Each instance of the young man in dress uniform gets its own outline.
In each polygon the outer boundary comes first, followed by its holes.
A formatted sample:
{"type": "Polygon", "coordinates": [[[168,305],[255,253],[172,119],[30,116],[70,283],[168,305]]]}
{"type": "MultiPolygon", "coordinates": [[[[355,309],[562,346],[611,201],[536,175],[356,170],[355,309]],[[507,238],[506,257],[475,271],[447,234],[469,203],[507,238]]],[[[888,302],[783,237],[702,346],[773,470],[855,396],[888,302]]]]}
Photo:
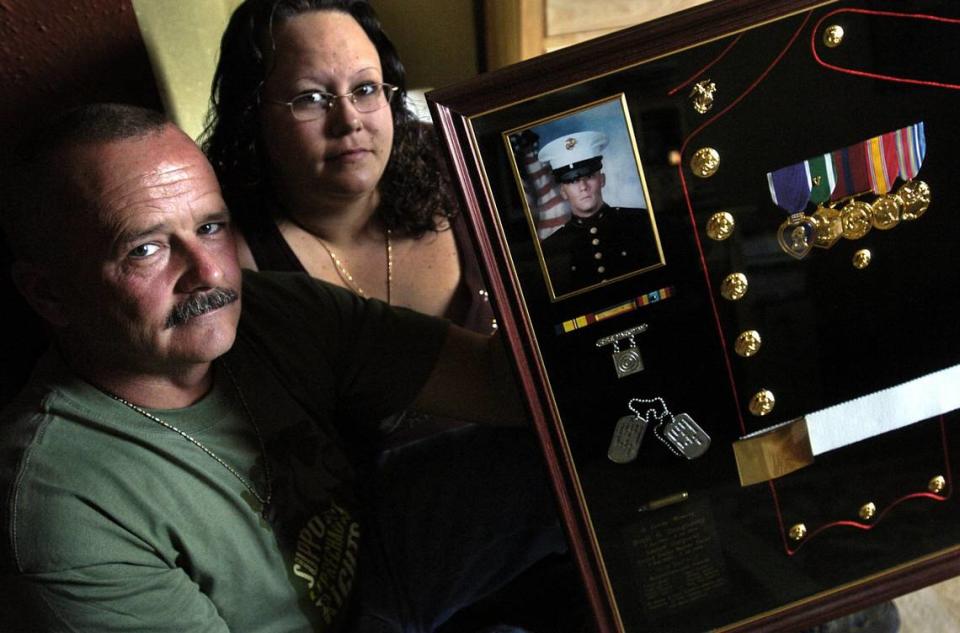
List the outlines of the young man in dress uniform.
{"type": "Polygon", "coordinates": [[[554,294],[560,296],[645,268],[660,261],[659,252],[647,209],[610,206],[604,202],[602,190],[605,185],[602,152],[609,142],[605,134],[593,131],[585,131],[562,136],[546,144],[539,153],[539,161],[549,163],[560,190],[561,197],[568,202],[572,213],[571,219],[542,242],[543,252],[554,294]]]}

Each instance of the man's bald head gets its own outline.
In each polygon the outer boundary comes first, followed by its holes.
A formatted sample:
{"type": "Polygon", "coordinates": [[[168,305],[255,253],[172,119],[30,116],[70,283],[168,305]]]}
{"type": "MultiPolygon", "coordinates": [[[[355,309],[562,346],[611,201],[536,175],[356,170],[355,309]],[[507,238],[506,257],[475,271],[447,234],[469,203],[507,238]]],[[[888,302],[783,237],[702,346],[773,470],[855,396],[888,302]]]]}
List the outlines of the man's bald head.
{"type": "Polygon", "coordinates": [[[83,180],[82,167],[72,166],[68,156],[71,150],[79,147],[128,140],[161,133],[170,123],[162,114],[152,110],[124,104],[94,104],[71,109],[36,127],[21,140],[14,151],[14,164],[8,172],[8,185],[2,212],[3,226],[16,259],[35,262],[48,261],[61,251],[55,228],[61,224],[65,213],[75,212],[95,204],[83,194],[83,187],[76,186],[83,180]]]}

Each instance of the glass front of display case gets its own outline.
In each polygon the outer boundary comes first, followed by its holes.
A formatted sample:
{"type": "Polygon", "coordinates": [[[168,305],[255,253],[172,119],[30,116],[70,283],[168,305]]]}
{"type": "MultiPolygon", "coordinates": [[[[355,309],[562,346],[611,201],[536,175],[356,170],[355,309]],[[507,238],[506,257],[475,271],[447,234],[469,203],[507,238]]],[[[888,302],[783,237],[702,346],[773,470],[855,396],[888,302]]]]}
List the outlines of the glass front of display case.
{"type": "MultiPolygon", "coordinates": [[[[563,493],[579,512],[596,561],[596,585],[609,595],[615,625],[625,631],[689,632],[738,627],[838,591],[868,585],[918,562],[954,553],[960,536],[960,513],[952,493],[960,387],[960,329],[956,324],[960,267],[956,262],[960,201],[952,152],[960,140],[959,7],[948,1],[827,3],[705,38],[693,45],[636,60],[627,45],[618,58],[606,55],[595,76],[555,86],[465,117],[465,145],[479,167],[468,184],[479,201],[472,215],[475,229],[488,235],[487,272],[503,281],[499,299],[519,365],[527,367],[531,404],[541,408],[548,456],[568,474],[563,493]]],[[[554,69],[548,59],[536,72],[554,69]]],[[[641,26],[630,35],[642,42],[641,26]]]]}

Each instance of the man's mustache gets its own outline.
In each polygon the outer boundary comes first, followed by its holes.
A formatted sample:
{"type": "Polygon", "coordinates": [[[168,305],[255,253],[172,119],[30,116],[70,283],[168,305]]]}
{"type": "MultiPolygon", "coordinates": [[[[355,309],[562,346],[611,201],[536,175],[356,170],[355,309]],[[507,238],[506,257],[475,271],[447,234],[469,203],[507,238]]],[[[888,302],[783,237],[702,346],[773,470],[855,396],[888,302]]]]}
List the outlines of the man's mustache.
{"type": "Polygon", "coordinates": [[[174,307],[167,319],[165,325],[168,329],[182,325],[191,319],[234,302],[239,298],[238,292],[232,289],[218,287],[205,292],[193,295],[188,299],[174,307]]]}

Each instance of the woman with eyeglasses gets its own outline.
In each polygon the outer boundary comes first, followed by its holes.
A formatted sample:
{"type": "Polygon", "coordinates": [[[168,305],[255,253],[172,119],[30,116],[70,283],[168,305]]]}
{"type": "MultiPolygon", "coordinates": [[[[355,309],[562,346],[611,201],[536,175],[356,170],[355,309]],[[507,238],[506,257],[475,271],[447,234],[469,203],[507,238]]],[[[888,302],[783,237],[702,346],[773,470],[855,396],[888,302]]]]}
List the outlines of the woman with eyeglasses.
{"type": "MultiPolygon", "coordinates": [[[[240,254],[243,265],[262,270],[298,270],[365,296],[448,319],[482,333],[491,333],[493,321],[464,222],[456,212],[433,133],[407,110],[403,66],[369,5],[359,0],[245,0],[235,11],[224,34],[213,86],[212,109],[203,145],[219,177],[226,200],[241,231],[240,254]]],[[[498,606],[499,596],[548,588],[563,603],[585,605],[569,559],[548,557],[565,547],[533,433],[527,428],[465,427],[381,453],[375,445],[376,466],[363,459],[367,513],[359,566],[361,611],[387,609],[379,613],[384,631],[434,631],[457,611],[449,630],[476,630],[514,618],[513,602],[498,606]],[[391,573],[369,573],[379,556],[390,562],[391,573]],[[483,605],[465,608],[490,592],[483,605]],[[443,557],[424,556],[425,551],[444,551],[443,557]],[[540,567],[526,569],[546,556],[540,567]]],[[[556,623],[565,616],[554,605],[531,602],[520,610],[525,621],[548,620],[541,630],[563,630],[556,623]]],[[[417,437],[450,426],[449,420],[437,424],[409,414],[400,427],[417,437]]]]}
{"type": "Polygon", "coordinates": [[[243,235],[239,252],[244,266],[266,270],[300,270],[365,296],[444,318],[486,334],[495,327],[463,221],[457,217],[432,132],[407,109],[403,66],[370,6],[361,0],[247,0],[236,10],[223,37],[213,87],[212,108],[203,146],[218,175],[228,204],[243,235]]]}

